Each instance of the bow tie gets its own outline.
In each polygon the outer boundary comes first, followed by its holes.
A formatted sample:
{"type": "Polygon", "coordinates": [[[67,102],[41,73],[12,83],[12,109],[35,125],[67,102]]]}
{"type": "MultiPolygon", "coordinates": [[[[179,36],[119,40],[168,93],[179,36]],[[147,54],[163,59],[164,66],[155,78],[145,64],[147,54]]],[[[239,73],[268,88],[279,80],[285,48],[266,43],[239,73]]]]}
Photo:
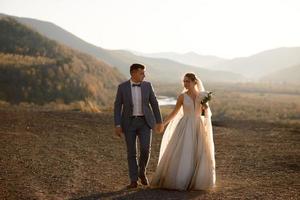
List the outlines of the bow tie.
{"type": "Polygon", "coordinates": [[[132,87],[141,87],[141,84],[132,84],[132,87]]]}

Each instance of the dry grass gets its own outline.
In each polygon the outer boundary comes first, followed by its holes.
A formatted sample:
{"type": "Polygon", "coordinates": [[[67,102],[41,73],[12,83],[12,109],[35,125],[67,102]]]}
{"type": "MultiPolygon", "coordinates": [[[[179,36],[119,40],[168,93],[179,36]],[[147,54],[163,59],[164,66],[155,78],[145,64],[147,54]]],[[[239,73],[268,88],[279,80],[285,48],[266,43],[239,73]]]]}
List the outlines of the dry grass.
{"type": "MultiPolygon", "coordinates": [[[[70,111],[27,111],[8,107],[0,109],[0,199],[195,199],[199,198],[204,199],[299,199],[300,145],[300,125],[268,123],[262,121],[232,120],[215,121],[214,128],[214,135],[216,151],[217,181],[217,186],[214,191],[206,192],[197,191],[189,192],[183,192],[164,190],[154,190],[140,186],[137,190],[124,190],[124,186],[128,184],[125,144],[123,139],[119,139],[113,135],[112,112],[94,114],[70,111]]],[[[150,179],[154,171],[157,161],[161,135],[155,133],[153,136],[151,160],[149,164],[148,174],[150,179]]]]}
{"type": "Polygon", "coordinates": [[[211,104],[212,110],[216,119],[221,120],[229,119],[231,120],[242,119],[270,122],[282,123],[299,124],[300,120],[300,95],[286,94],[276,94],[268,93],[264,94],[256,93],[229,92],[218,92],[215,96],[211,104]]]}
{"type": "Polygon", "coordinates": [[[18,109],[29,110],[50,111],[78,111],[92,113],[96,113],[101,112],[101,110],[99,106],[95,101],[88,99],[80,101],[75,101],[68,104],[64,103],[63,100],[59,99],[58,100],[48,103],[43,104],[45,105],[38,105],[33,103],[23,102],[19,104],[11,104],[5,101],[0,101],[0,108],[9,108],[18,109]]]}

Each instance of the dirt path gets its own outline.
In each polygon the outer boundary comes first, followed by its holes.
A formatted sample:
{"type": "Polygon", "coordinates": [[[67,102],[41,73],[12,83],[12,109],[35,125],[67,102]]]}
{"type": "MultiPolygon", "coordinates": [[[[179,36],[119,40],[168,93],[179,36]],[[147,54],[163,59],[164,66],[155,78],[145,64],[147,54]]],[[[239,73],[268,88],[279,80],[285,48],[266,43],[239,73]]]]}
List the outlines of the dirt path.
{"type": "MultiPolygon", "coordinates": [[[[137,190],[124,190],[124,186],[128,185],[127,165],[124,140],[113,136],[112,113],[95,114],[71,112],[20,111],[8,109],[0,109],[0,199],[129,199],[263,199],[300,199],[300,127],[274,124],[267,124],[260,122],[215,122],[214,133],[216,156],[217,186],[214,191],[206,192],[197,191],[189,192],[182,192],[166,190],[155,190],[140,186],[137,190]]],[[[150,179],[154,171],[157,161],[161,135],[154,134],[153,139],[151,160],[149,164],[148,174],[150,179]]]]}

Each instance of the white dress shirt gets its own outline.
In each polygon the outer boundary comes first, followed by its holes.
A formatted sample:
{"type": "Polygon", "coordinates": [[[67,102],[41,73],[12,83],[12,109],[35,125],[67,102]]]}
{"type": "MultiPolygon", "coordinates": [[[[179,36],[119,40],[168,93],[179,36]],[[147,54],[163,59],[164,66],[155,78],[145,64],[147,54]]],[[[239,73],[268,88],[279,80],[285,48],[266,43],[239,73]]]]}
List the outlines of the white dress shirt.
{"type": "Polygon", "coordinates": [[[142,116],[144,115],[142,109],[142,100],[141,91],[141,87],[136,86],[134,87],[133,88],[132,84],[142,84],[140,83],[136,83],[131,80],[130,79],[131,85],[132,100],[133,104],[133,116],[142,116]]]}

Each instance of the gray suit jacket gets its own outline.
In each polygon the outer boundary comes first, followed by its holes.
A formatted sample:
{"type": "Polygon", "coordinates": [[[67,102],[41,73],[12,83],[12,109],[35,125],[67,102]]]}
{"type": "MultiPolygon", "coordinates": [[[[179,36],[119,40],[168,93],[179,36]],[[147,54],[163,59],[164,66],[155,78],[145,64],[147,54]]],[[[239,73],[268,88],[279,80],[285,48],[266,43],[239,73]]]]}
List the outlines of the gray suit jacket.
{"type": "MultiPolygon", "coordinates": [[[[133,110],[133,106],[130,79],[128,81],[121,83],[118,88],[114,104],[114,117],[115,125],[121,125],[123,131],[128,130],[130,123],[133,110]]],[[[151,84],[150,82],[143,81],[141,84],[142,104],[142,108],[146,121],[150,128],[154,127],[156,123],[162,123],[162,119],[158,103],[151,84]],[[151,104],[151,109],[150,107],[151,104]]]]}

